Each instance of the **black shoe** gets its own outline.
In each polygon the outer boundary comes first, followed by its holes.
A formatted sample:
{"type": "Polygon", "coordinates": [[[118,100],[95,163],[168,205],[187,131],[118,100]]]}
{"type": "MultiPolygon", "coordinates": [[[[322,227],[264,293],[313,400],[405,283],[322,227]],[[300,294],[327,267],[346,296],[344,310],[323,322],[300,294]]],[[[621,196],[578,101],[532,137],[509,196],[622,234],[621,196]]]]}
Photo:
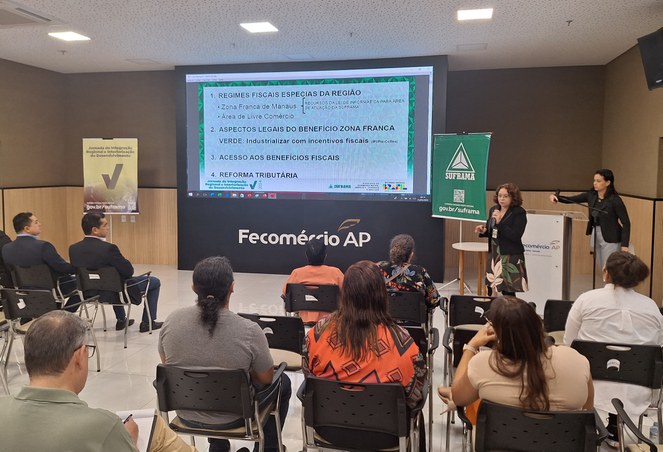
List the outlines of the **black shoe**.
{"type": "MultiPolygon", "coordinates": [[[[119,320],[117,320],[115,329],[118,331],[124,330],[125,329],[125,325],[127,321],[126,317],[125,319],[119,320]]],[[[129,319],[128,324],[128,326],[134,325],[135,321],[134,319],[129,319]]]]}
{"type": "MultiPolygon", "coordinates": [[[[149,323],[145,322],[141,322],[139,327],[139,331],[142,333],[150,331],[149,330],[149,323]]],[[[152,321],[152,331],[157,330],[161,328],[163,324],[163,322],[152,321]]]]}

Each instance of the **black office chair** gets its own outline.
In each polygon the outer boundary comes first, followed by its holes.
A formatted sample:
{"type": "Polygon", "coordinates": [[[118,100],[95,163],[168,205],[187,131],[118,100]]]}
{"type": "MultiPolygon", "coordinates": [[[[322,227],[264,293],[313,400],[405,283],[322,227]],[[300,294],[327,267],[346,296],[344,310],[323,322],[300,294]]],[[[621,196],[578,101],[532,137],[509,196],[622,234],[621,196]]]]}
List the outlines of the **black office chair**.
{"type": "MultiPolygon", "coordinates": [[[[260,406],[253,387],[246,371],[214,368],[178,366],[159,364],[157,368],[155,386],[157,391],[158,407],[171,429],[179,433],[191,436],[195,446],[194,436],[213,438],[259,442],[259,452],[264,452],[264,435],[263,428],[270,416],[274,416],[277,426],[281,426],[279,415],[281,376],[286,367],[286,363],[281,363],[274,373],[273,382],[265,391],[267,402],[260,406]],[[211,429],[190,427],[184,424],[177,415],[169,422],[168,412],[176,410],[201,411],[218,414],[228,414],[243,419],[243,424],[239,427],[220,429],[211,429]]],[[[278,445],[279,451],[283,452],[281,429],[277,427],[278,445]]]]}
{"type": "MultiPolygon", "coordinates": [[[[133,289],[140,297],[142,306],[149,311],[146,295],[149,288],[151,272],[147,272],[141,275],[134,276],[133,279],[147,277],[147,283],[144,290],[138,290],[139,283],[128,284],[122,280],[117,270],[113,267],[105,267],[97,269],[79,267],[77,270],[77,282],[79,295],[83,300],[87,296],[91,295],[95,296],[102,292],[113,292],[117,294],[118,298],[118,302],[114,303],[100,302],[103,321],[103,329],[107,332],[107,324],[105,311],[102,305],[121,306],[127,308],[124,332],[124,348],[127,348],[127,333],[132,305],[129,291],[133,289]]],[[[149,334],[152,334],[152,323],[153,319],[148,314],[149,334]]]]}
{"type": "Polygon", "coordinates": [[[69,297],[76,294],[75,277],[69,275],[65,275],[61,277],[55,277],[48,266],[44,264],[29,266],[11,266],[11,272],[14,283],[16,289],[30,289],[51,290],[57,302],[63,305],[69,297]],[[62,285],[67,283],[71,283],[71,290],[63,290],[62,285]]]}
{"type": "Polygon", "coordinates": [[[446,351],[446,357],[444,365],[444,380],[448,386],[452,380],[453,374],[453,370],[457,365],[462,354],[462,347],[487,321],[485,313],[490,308],[493,298],[468,295],[452,295],[448,303],[447,311],[448,324],[442,340],[442,345],[446,351]]]}
{"type": "MultiPolygon", "coordinates": [[[[617,413],[617,425],[619,441],[619,448],[620,452],[639,452],[647,450],[651,452],[655,452],[663,449],[663,445],[655,443],[644,435],[641,429],[643,427],[637,427],[625,411],[622,400],[614,397],[611,401],[617,413]],[[638,442],[637,444],[626,444],[624,433],[625,433],[624,426],[625,426],[635,435],[638,442]],[[642,446],[643,442],[646,446],[642,446]]],[[[660,443],[660,439],[656,442],[660,443]]]]}
{"type": "Polygon", "coordinates": [[[573,301],[567,300],[560,300],[548,299],[545,304],[543,321],[544,325],[544,331],[555,340],[555,344],[563,344],[563,339],[565,327],[569,312],[573,304],[573,301]]]}
{"type": "MultiPolygon", "coordinates": [[[[658,423],[662,425],[662,408],[660,391],[663,383],[663,351],[659,345],[640,345],[584,341],[574,340],[571,346],[588,359],[593,380],[598,380],[632,384],[652,389],[652,402],[650,406],[656,410],[658,423]]],[[[639,428],[642,428],[643,413],[639,418],[639,428]]]]}
{"type": "MultiPolygon", "coordinates": [[[[2,291],[4,295],[2,302],[4,316],[9,323],[8,338],[8,342],[2,358],[4,361],[4,376],[6,382],[7,376],[7,366],[14,340],[16,335],[25,335],[32,324],[33,320],[49,312],[61,309],[50,290],[8,289],[3,288],[2,291]],[[21,319],[31,319],[25,323],[21,323],[21,319]]],[[[98,349],[96,337],[91,327],[91,323],[88,320],[90,336],[97,351],[96,355],[97,361],[97,371],[100,371],[100,352],[98,349]]]]}
{"type": "MultiPolygon", "coordinates": [[[[487,321],[485,313],[490,308],[493,298],[470,295],[452,295],[446,305],[446,311],[448,324],[443,335],[442,344],[445,350],[444,370],[443,380],[446,386],[450,386],[453,379],[453,371],[457,367],[462,355],[462,349],[476,333],[487,321]]],[[[455,422],[455,413],[452,409],[446,412],[446,435],[445,450],[449,451],[451,424],[455,422]]]]}
{"type": "Polygon", "coordinates": [[[383,450],[419,451],[419,410],[408,410],[403,387],[396,383],[351,383],[308,376],[299,392],[303,402],[303,412],[304,450],[315,449],[334,450],[369,451],[383,450]]]}
{"type": "Polygon", "coordinates": [[[331,313],[337,310],[339,302],[339,287],[335,285],[313,284],[296,284],[290,283],[286,285],[285,304],[285,312],[292,313],[302,311],[310,311],[331,313]]]}
{"type": "Polygon", "coordinates": [[[470,443],[470,449],[477,452],[494,451],[530,452],[550,451],[581,452],[599,451],[601,442],[608,436],[608,432],[595,411],[538,411],[503,405],[483,400],[478,410],[474,450],[472,446],[472,425],[462,416],[458,417],[463,420],[466,433],[464,444],[470,443]]]}
{"type": "Polygon", "coordinates": [[[419,338],[419,344],[421,344],[421,337],[417,327],[425,336],[426,350],[421,354],[425,357],[428,371],[428,408],[429,413],[428,422],[428,442],[432,445],[433,401],[433,374],[434,368],[433,355],[439,344],[439,333],[437,329],[432,327],[433,321],[433,309],[429,309],[425,302],[425,293],[417,291],[396,291],[388,293],[389,313],[394,321],[408,330],[415,341],[419,338]]]}
{"type": "Polygon", "coordinates": [[[299,317],[283,316],[274,316],[254,314],[240,313],[238,315],[253,321],[258,324],[265,333],[274,363],[278,363],[285,362],[287,365],[286,370],[293,371],[298,371],[302,369],[303,350],[302,349],[305,335],[303,322],[299,317]]]}

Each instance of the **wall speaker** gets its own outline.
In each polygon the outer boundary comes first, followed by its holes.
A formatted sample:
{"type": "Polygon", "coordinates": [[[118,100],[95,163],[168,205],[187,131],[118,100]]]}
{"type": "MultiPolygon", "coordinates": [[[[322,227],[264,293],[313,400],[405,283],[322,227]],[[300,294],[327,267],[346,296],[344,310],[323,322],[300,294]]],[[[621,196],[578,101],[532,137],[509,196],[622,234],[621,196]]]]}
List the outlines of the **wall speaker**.
{"type": "Polygon", "coordinates": [[[649,90],[657,88],[663,87],[663,28],[638,39],[639,47],[649,90]]]}

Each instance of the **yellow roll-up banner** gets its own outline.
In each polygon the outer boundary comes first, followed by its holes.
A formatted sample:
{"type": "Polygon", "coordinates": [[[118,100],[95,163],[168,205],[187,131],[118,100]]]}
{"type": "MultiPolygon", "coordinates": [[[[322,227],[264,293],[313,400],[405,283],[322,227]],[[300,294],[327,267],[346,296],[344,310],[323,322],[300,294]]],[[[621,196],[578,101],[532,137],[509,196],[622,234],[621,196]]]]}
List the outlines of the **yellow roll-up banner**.
{"type": "Polygon", "coordinates": [[[134,138],[115,138],[111,139],[95,138],[83,138],[84,199],[84,212],[93,211],[100,211],[108,213],[138,213],[137,197],[138,193],[138,140],[134,138]]]}

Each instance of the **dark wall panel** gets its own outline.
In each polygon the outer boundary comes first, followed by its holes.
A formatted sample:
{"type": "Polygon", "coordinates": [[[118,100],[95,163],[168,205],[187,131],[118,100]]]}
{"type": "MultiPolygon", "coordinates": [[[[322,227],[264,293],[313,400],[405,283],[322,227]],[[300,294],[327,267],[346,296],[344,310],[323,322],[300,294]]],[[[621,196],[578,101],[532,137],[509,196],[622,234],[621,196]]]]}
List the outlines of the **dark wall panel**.
{"type": "Polygon", "coordinates": [[[20,187],[62,185],[67,183],[67,170],[64,154],[65,117],[65,78],[62,74],[4,60],[0,60],[0,187],[20,187]]]}
{"type": "Polygon", "coordinates": [[[558,188],[569,190],[583,190],[590,187],[593,173],[601,164],[605,66],[489,70],[448,72],[447,132],[493,132],[488,171],[488,187],[493,188],[506,181],[512,181],[524,190],[551,190],[558,188]]]}
{"type": "Polygon", "coordinates": [[[82,185],[82,138],[138,138],[139,160],[139,186],[144,187],[176,187],[175,130],[175,88],[173,70],[152,72],[102,73],[94,74],[73,74],[67,76],[67,117],[66,150],[69,170],[68,185],[82,185]]]}

